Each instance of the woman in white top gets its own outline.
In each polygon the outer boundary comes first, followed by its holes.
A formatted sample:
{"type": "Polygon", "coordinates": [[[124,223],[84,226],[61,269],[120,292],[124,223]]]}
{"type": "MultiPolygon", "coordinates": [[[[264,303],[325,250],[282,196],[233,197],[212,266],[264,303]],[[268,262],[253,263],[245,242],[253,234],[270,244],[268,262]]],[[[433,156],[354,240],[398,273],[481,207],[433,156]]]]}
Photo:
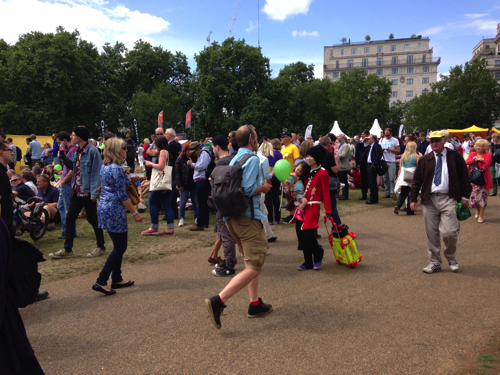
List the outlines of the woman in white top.
{"type": "Polygon", "coordinates": [[[138,158],[140,165],[141,169],[144,165],[144,159],[143,155],[144,149],[143,144],[141,143],[138,148],[137,154],[138,152],[138,158]]]}

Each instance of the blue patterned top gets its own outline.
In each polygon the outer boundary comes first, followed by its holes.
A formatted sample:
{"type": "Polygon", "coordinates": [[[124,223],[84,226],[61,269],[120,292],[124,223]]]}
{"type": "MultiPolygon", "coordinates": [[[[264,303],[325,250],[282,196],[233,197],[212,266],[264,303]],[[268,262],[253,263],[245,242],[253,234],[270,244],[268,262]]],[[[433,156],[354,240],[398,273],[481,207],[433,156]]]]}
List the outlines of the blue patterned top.
{"type": "Polygon", "coordinates": [[[120,233],[127,232],[127,220],[125,207],[123,202],[129,199],[126,190],[130,183],[130,181],[122,167],[114,163],[102,166],[100,173],[101,183],[101,194],[98,209],[98,227],[113,233],[120,233]]]}

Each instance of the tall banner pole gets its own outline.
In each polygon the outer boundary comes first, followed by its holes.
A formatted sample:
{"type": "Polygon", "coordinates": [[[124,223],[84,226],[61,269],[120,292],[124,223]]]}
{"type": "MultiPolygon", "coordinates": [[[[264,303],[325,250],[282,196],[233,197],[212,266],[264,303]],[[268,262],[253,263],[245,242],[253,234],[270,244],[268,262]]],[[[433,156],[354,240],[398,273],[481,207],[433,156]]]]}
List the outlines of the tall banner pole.
{"type": "Polygon", "coordinates": [[[159,113],[158,118],[158,126],[159,128],[163,128],[163,110],[159,113]]]}
{"type": "Polygon", "coordinates": [[[137,118],[133,118],[133,124],[135,135],[137,142],[137,144],[140,144],[139,133],[138,126],[138,122],[137,118]]]}
{"type": "Polygon", "coordinates": [[[101,134],[103,139],[104,139],[104,134],[106,131],[106,126],[105,121],[106,120],[102,119],[100,121],[101,134]]]}

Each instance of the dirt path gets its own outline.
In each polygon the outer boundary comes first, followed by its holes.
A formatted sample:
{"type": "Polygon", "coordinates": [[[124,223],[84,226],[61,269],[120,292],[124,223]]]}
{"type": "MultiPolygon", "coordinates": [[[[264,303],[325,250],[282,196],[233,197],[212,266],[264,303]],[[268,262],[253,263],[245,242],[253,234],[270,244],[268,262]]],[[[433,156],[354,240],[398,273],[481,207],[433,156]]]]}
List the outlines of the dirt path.
{"type": "Polygon", "coordinates": [[[500,249],[496,235],[500,222],[500,198],[490,198],[484,224],[479,224],[472,218],[462,224],[457,255],[461,270],[453,275],[446,264],[440,274],[428,275],[421,272],[427,261],[422,216],[395,215],[390,208],[343,218],[358,236],[358,246],[365,259],[355,270],[336,264],[326,239],[324,227],[320,227],[321,241],[327,251],[321,271],[297,272],[296,267],[302,263],[302,253],[297,251],[294,228],[279,232],[279,240],[271,246],[261,278],[261,298],[273,305],[274,311],[264,318],[247,319],[248,295],[245,290],[230,300],[222,320],[222,330],[216,330],[208,319],[203,299],[220,291],[229,280],[213,277],[206,261],[210,249],[191,250],[158,261],[129,265],[123,271],[124,277],[136,280],[136,286],[118,292],[116,296],[106,297],[90,290],[98,273],[47,283],[42,288],[50,291],[51,298],[23,309],[22,314],[30,339],[42,366],[47,374],[135,374],[192,373],[285,374],[298,373],[371,374],[455,374],[477,358],[478,353],[493,333],[500,332],[500,288],[499,279],[500,249]]]}

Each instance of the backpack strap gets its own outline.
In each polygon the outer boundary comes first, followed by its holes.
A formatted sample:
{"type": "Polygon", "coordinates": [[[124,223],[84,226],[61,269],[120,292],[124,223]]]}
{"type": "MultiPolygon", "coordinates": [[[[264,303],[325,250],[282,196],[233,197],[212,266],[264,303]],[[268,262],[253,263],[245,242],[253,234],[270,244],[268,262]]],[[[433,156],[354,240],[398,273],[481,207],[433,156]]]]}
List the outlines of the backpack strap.
{"type": "MultiPolygon", "coordinates": [[[[247,154],[240,160],[236,162],[235,161],[235,165],[237,162],[241,167],[252,157],[257,157],[257,155],[253,154],[247,154]]],[[[255,218],[254,213],[254,207],[253,200],[253,196],[248,198],[250,198],[251,215],[251,219],[253,219],[255,218]]]]}

